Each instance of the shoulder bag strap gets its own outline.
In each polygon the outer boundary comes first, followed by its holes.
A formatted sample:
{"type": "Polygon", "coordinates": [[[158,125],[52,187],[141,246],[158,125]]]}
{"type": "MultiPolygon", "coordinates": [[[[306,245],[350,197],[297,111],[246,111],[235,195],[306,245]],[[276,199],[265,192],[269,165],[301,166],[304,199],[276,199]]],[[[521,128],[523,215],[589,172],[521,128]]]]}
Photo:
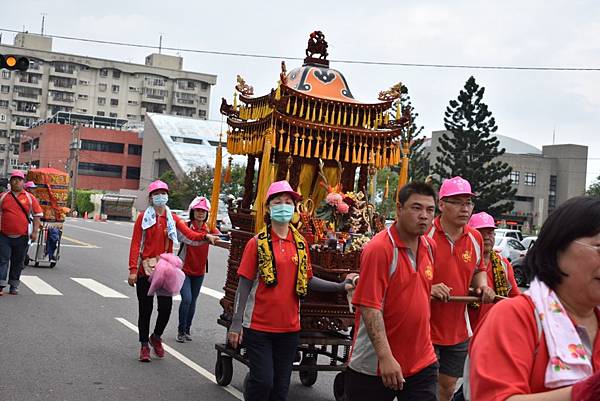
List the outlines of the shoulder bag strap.
{"type": "Polygon", "coordinates": [[[31,219],[30,215],[19,201],[12,191],[10,191],[11,196],[12,196],[19,207],[25,215],[26,217],[28,222],[31,223],[32,220],[31,219]]]}

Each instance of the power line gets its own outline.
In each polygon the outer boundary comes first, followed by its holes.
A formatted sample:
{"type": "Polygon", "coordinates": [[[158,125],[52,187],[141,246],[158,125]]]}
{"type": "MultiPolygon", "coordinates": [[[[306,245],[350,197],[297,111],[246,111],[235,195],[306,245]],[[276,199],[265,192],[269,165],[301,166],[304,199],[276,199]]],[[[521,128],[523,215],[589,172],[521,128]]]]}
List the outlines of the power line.
{"type": "MultiPolygon", "coordinates": [[[[435,68],[458,69],[510,70],[529,71],[600,71],[600,67],[564,67],[522,66],[479,65],[454,64],[432,63],[414,63],[342,59],[331,59],[330,62],[349,64],[389,66],[435,68]]],[[[208,54],[213,55],[264,59],[289,60],[305,60],[301,57],[294,57],[282,55],[272,55],[251,53],[205,50],[201,49],[181,48],[160,46],[160,50],[166,50],[191,53],[208,54]]],[[[58,35],[44,35],[52,38],[111,45],[140,48],[153,49],[159,49],[158,46],[151,45],[94,39],[70,36],[58,35]]],[[[22,31],[4,28],[0,28],[0,31],[14,33],[21,33],[22,31]]]]}

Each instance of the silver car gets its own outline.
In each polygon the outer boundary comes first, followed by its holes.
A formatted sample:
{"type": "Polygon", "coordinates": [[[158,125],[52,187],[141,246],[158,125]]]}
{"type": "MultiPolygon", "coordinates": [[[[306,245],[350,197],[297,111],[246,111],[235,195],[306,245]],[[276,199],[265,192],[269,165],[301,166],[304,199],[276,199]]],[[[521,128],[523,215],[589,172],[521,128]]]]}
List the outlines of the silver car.
{"type": "Polygon", "coordinates": [[[502,256],[506,257],[511,262],[516,260],[520,257],[525,255],[527,250],[517,239],[510,237],[500,237],[495,239],[494,249],[500,252],[502,256]]]}

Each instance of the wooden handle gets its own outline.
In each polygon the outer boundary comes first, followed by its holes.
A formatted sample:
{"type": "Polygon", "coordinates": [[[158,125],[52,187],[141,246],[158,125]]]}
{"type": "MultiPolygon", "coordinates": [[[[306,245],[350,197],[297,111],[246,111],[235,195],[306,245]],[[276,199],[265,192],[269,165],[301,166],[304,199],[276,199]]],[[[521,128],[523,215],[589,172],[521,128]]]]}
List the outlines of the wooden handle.
{"type": "Polygon", "coordinates": [[[217,240],[214,245],[215,246],[225,249],[228,249],[229,251],[231,244],[232,243],[228,241],[218,240],[217,240]]]}

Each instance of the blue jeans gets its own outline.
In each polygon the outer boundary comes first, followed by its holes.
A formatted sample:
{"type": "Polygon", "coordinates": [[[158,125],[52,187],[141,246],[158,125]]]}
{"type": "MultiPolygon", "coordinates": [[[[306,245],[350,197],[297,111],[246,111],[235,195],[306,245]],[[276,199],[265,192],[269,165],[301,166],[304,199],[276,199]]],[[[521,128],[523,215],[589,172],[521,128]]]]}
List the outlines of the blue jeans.
{"type": "Polygon", "coordinates": [[[199,295],[204,279],[204,275],[200,276],[190,276],[186,275],[184,283],[181,289],[180,294],[182,299],[179,308],[179,318],[178,333],[190,333],[190,329],[195,312],[197,299],[199,295]]]}
{"type": "Polygon", "coordinates": [[[21,272],[24,266],[24,261],[28,245],[28,236],[21,236],[16,238],[12,238],[0,233],[0,288],[7,286],[7,274],[8,276],[8,284],[10,284],[11,290],[17,290],[19,285],[21,272]],[[9,263],[10,265],[10,274],[9,271],[9,263]]]}

